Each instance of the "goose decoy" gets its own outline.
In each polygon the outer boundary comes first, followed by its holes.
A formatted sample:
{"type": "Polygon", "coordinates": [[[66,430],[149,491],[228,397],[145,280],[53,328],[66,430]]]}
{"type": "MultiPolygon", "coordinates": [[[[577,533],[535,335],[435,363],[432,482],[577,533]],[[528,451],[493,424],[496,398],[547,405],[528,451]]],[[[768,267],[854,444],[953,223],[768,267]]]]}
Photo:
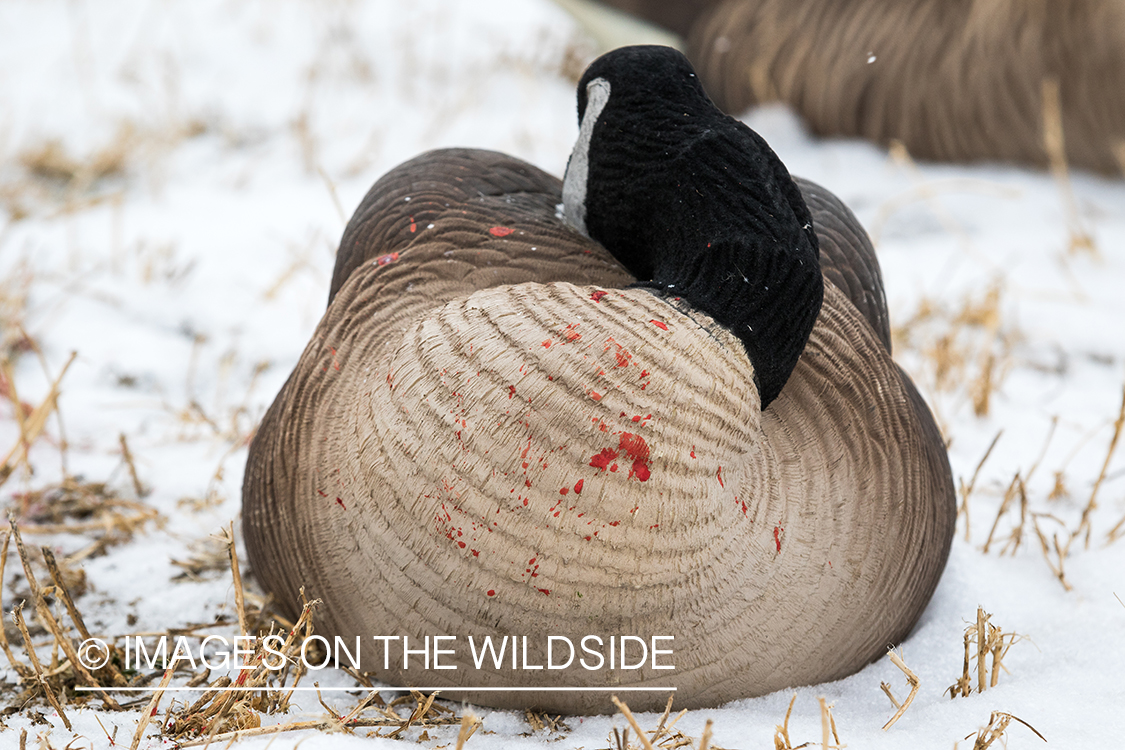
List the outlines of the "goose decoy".
{"type": "Polygon", "coordinates": [[[1125,5],[1118,0],[698,0],[684,3],[661,0],[602,0],[607,4],[659,24],[684,37],[683,46],[717,104],[728,112],[741,112],[754,104],[781,101],[799,113],[816,135],[862,137],[882,144],[900,140],[915,158],[943,161],[1004,161],[1043,166],[1049,161],[1044,142],[1044,82],[1057,80],[1066,156],[1071,166],[1120,175],[1125,168],[1125,27],[1125,5]]]}
{"type": "MultiPolygon", "coordinates": [[[[517,159],[485,150],[452,149],[425,153],[384,175],[364,198],[342,237],[327,312],[251,444],[243,488],[243,531],[254,574],[277,603],[293,606],[300,588],[324,601],[317,632],[363,642],[362,667],[390,685],[492,689],[449,694],[486,705],[581,713],[612,711],[605,689],[676,688],[678,706],[699,707],[851,675],[907,636],[931,597],[948,555],[954,524],[953,485],[944,445],[930,413],[908,377],[892,362],[882,284],[872,246],[852,214],[824,188],[793,179],[762,139],[711,105],[684,57],[666,47],[619,49],[595,61],[579,84],[580,134],[563,182],[517,159]],[[434,636],[453,636],[441,642],[443,669],[433,669],[434,636]]],[[[635,692],[628,699],[635,711],[661,708],[667,692],[635,692]]]]}

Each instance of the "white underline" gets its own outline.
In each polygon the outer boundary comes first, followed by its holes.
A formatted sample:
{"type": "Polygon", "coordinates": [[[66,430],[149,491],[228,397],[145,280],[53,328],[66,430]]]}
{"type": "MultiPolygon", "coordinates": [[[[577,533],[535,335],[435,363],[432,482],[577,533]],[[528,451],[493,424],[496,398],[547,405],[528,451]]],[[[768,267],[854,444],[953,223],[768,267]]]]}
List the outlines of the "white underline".
{"type": "Polygon", "coordinates": [[[248,687],[238,686],[214,687],[167,687],[162,689],[154,687],[93,687],[79,686],[74,689],[80,691],[107,692],[154,692],[160,690],[164,692],[206,692],[210,691],[223,692],[272,690],[277,692],[302,691],[331,692],[335,691],[360,692],[373,690],[384,691],[402,691],[406,690],[452,692],[577,692],[581,691],[598,692],[659,692],[676,691],[677,687],[631,687],[627,686],[615,687],[461,687],[427,686],[406,688],[394,687],[367,688],[363,687],[296,687],[290,688],[271,686],[248,687]]]}

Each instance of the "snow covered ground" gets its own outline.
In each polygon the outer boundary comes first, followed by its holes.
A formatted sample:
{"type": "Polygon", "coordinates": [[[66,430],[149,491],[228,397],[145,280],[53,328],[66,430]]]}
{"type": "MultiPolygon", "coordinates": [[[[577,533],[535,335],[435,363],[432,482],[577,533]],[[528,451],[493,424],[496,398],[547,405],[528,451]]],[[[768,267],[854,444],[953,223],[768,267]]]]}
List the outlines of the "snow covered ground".
{"type": "MultiPolygon", "coordinates": [[[[173,581],[201,541],[237,517],[246,437],[287,376],[323,310],[336,244],[347,217],[377,176],[420,151],[451,144],[504,150],[561,175],[576,132],[573,80],[594,48],[574,21],[548,0],[371,2],[287,0],[8,0],[0,4],[0,331],[5,357],[20,347],[19,323],[40,346],[52,375],[77,351],[58,400],[68,443],[66,470],[133,497],[118,438],[124,433],[148,494],[142,501],[162,515],[128,542],[81,561],[89,590],[77,601],[94,633],[152,632],[233,613],[233,590],[226,570],[173,581]]],[[[896,333],[896,357],[914,377],[948,438],[955,479],[967,484],[994,436],[1004,430],[975,485],[944,578],[918,629],[902,646],[903,659],[921,680],[913,705],[890,731],[880,729],[894,711],[879,682],[905,695],[903,674],[885,658],[843,681],[798,689],[789,731],[794,744],[821,740],[820,695],[830,702],[842,742],[853,748],[964,748],[993,711],[1006,711],[1033,725],[1053,747],[1115,747],[1125,735],[1125,541],[1107,544],[1107,533],[1125,514],[1125,447],[1109,460],[1086,535],[1075,537],[1062,557],[1068,591],[1053,571],[1033,525],[1065,549],[1106,461],[1125,376],[1125,180],[1073,173],[1074,213],[1051,175],[1007,166],[914,165],[904,155],[859,142],[813,140],[785,110],[765,109],[746,116],[795,173],[822,183],[848,203],[876,239],[896,333]],[[954,700],[943,694],[961,674],[964,630],[981,604],[1001,628],[1027,636],[1011,648],[997,687],[954,700]],[[1025,481],[1028,515],[1015,553],[999,554],[1020,518],[1020,498],[1000,521],[988,554],[981,550],[1015,473],[1025,481]],[[1088,233],[1093,249],[1070,248],[1076,231],[1088,233]]],[[[611,728],[627,726],[622,715],[566,718],[567,732],[533,734],[522,714],[477,709],[485,723],[467,747],[609,747],[611,728]]],[[[741,748],[769,746],[792,692],[690,712],[676,727],[698,739],[707,718],[714,721],[714,745],[741,748]]],[[[32,724],[30,709],[2,719],[0,746],[15,747],[21,727],[57,747],[111,746],[95,718],[123,745],[140,715],[71,708],[73,734],[46,708],[47,724],[32,724]]],[[[18,508],[21,494],[61,479],[59,426],[53,419],[29,455],[34,476],[20,469],[0,489],[0,503],[18,508]]],[[[361,732],[353,736],[301,733],[242,740],[241,747],[399,747],[361,732]]],[[[23,353],[13,368],[20,399],[37,406],[51,385],[34,353],[23,353]]],[[[0,398],[0,459],[19,438],[13,406],[0,398]]],[[[28,536],[64,557],[89,545],[90,536],[28,536]]],[[[1041,746],[1030,730],[1014,722],[1007,733],[1012,748],[1041,746]]],[[[323,714],[313,695],[302,696],[301,709],[266,722],[323,714]]],[[[428,747],[453,746],[456,728],[429,731],[428,747]]],[[[4,592],[8,610],[17,563],[11,555],[4,592]]],[[[154,721],[141,747],[162,747],[154,721]]],[[[338,673],[318,677],[321,684],[354,685],[338,673]]],[[[355,696],[335,694],[341,706],[355,704],[355,696]]]]}

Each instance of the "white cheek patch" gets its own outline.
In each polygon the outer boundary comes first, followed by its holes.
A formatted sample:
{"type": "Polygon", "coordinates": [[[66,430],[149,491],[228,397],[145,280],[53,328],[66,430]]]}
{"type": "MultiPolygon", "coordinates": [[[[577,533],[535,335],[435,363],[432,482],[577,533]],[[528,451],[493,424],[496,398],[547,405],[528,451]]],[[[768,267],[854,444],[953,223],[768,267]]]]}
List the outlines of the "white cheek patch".
{"type": "Polygon", "coordinates": [[[610,84],[606,79],[598,77],[587,84],[587,103],[576,143],[569,159],[564,179],[562,195],[563,195],[564,221],[588,237],[586,223],[586,199],[590,141],[594,127],[610,96],[610,84]]]}

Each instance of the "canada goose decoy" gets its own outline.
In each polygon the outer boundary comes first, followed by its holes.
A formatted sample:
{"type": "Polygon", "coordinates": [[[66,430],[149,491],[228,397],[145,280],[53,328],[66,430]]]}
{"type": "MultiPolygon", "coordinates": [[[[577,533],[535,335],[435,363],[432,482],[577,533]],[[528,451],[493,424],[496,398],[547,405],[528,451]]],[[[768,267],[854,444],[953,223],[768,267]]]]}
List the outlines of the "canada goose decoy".
{"type": "Polygon", "coordinates": [[[684,49],[719,107],[739,113],[754,104],[782,101],[801,115],[816,135],[862,137],[882,144],[900,140],[915,158],[943,161],[1005,161],[1043,166],[1049,162],[1044,142],[1044,82],[1057,80],[1066,156],[1071,166],[1120,175],[1125,168],[1125,25],[1125,3],[1115,0],[734,0],[602,0],[609,5],[659,24],[684,37],[684,49]]]}
{"type": "MultiPolygon", "coordinates": [[[[872,246],[850,212],[823,188],[793,180],[762,140],[711,106],[683,57],[664,47],[613,52],[592,64],[579,88],[581,131],[564,183],[517,159],[484,150],[431,151],[395,168],[374,184],[343,233],[326,315],[255,435],[244,478],[243,532],[254,573],[276,602],[293,607],[300,587],[324,601],[317,632],[363,641],[363,667],[390,684],[458,688],[537,688],[526,692],[449,693],[481,704],[576,713],[612,711],[605,693],[551,688],[677,688],[677,706],[698,707],[851,675],[907,636],[932,594],[948,554],[954,523],[953,487],[944,445],[923,399],[890,358],[885,301],[872,246]],[[418,650],[442,634],[444,670],[424,669],[417,650],[404,665],[399,643],[418,650]],[[474,661],[486,636],[511,648],[499,663],[474,661]],[[613,245],[620,259],[558,217],[560,202],[568,222],[613,245]],[[566,662],[564,637],[578,653],[563,670],[537,669],[566,662]],[[603,193],[603,180],[622,180],[619,193],[603,193]],[[753,337],[728,327],[761,324],[753,337]],[[387,651],[372,636],[399,637],[387,651]]],[[[667,692],[635,692],[627,699],[635,711],[661,708],[667,692]]]]}

